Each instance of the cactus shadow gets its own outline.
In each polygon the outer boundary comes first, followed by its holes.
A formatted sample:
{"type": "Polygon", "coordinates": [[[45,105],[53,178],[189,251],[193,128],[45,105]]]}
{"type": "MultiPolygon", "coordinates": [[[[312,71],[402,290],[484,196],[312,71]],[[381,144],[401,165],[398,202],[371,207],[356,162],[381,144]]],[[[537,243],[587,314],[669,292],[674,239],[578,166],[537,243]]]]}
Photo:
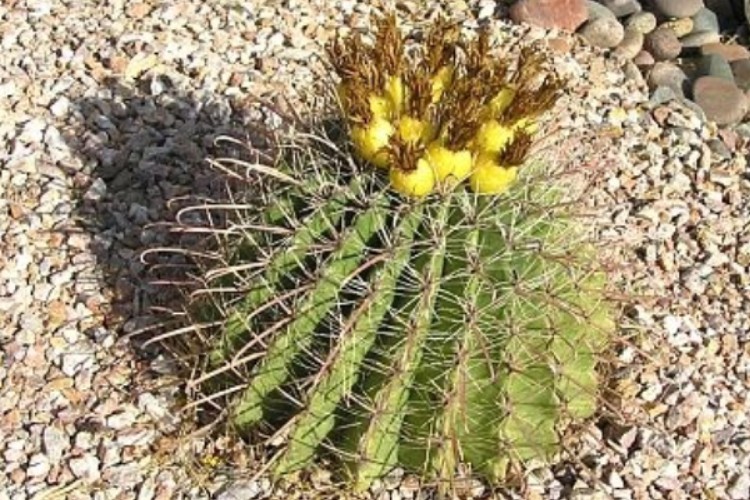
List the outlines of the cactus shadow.
{"type": "Polygon", "coordinates": [[[72,103],[72,125],[63,132],[64,139],[83,167],[70,172],[75,177],[76,197],[72,228],[67,232],[82,232],[96,261],[97,279],[103,283],[106,296],[102,299],[107,327],[121,334],[139,331],[162,320],[164,310],[179,308],[180,296],[175,287],[162,282],[178,282],[186,278],[187,268],[183,255],[157,256],[144,261],[141,254],[148,249],[178,246],[182,237],[172,232],[174,216],[180,208],[221,196],[227,180],[208,166],[206,158],[236,154],[227,145],[217,144],[217,138],[227,136],[260,148],[264,147],[264,136],[258,132],[263,128],[263,114],[238,100],[210,93],[184,90],[165,76],[157,76],[136,83],[110,79],[92,95],[82,97],[72,103]]]}

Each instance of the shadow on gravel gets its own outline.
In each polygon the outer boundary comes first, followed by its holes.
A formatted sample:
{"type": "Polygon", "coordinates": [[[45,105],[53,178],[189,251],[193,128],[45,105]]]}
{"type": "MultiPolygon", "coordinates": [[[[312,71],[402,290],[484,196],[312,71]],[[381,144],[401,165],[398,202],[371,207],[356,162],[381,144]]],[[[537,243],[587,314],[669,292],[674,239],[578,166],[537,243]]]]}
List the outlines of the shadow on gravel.
{"type": "Polygon", "coordinates": [[[98,272],[110,294],[104,301],[110,308],[105,314],[109,328],[120,333],[131,333],[164,318],[154,313],[161,308],[179,306],[174,288],[153,283],[156,275],[173,280],[184,278],[179,256],[170,259],[167,275],[163,273],[167,261],[151,266],[160,256],[149,257],[149,270],[140,259],[143,250],[175,245],[178,236],[170,232],[170,223],[180,208],[211,198],[222,192],[225,178],[207,166],[206,158],[232,153],[215,144],[216,137],[228,136],[258,145],[259,137],[251,137],[251,132],[262,117],[258,111],[253,111],[228,97],[180,90],[166,77],[155,77],[135,85],[112,80],[93,95],[73,103],[75,125],[66,137],[67,144],[81,157],[88,175],[82,181],[74,217],[90,238],[91,251],[96,255],[98,272]]]}

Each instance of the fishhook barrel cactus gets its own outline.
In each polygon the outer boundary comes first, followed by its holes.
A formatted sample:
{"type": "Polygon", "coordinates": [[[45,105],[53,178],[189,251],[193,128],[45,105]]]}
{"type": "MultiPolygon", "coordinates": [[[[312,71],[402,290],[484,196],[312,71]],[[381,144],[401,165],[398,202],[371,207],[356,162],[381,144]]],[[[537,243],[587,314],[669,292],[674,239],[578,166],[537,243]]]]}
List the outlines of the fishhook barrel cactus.
{"type": "Polygon", "coordinates": [[[574,214],[578,201],[571,183],[551,167],[527,161],[540,115],[551,109],[564,82],[544,72],[544,56],[524,49],[515,64],[491,55],[487,33],[465,42],[454,27],[439,21],[409,53],[392,16],[380,22],[375,45],[355,36],[334,41],[327,52],[341,81],[337,92],[358,162],[336,147],[335,154],[296,149],[277,165],[277,174],[256,179],[252,193],[235,193],[235,218],[218,235],[224,268],[204,270],[204,291],[192,306],[200,340],[209,346],[203,373],[195,381],[211,400],[222,396],[230,424],[246,435],[271,437],[277,447],[271,468],[278,477],[306,467],[318,457],[334,458],[360,491],[398,464],[432,479],[449,481],[464,467],[491,479],[503,479],[531,461],[552,459],[561,448],[561,434],[569,424],[594,414],[599,394],[598,359],[610,341],[615,324],[614,308],[606,299],[606,279],[585,223],[574,214]]]}

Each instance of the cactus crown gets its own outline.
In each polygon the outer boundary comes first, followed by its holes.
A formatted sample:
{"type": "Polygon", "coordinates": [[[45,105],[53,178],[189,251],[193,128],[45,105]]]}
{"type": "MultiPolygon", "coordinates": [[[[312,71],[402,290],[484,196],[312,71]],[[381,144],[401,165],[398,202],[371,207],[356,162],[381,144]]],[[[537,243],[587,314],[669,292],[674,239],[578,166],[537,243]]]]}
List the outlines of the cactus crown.
{"type": "Polygon", "coordinates": [[[599,355],[609,344],[615,323],[614,309],[606,297],[606,279],[587,228],[572,212],[580,202],[576,179],[563,166],[535,164],[515,173],[526,160],[532,143],[532,120],[552,106],[562,80],[540,75],[542,58],[523,50],[516,71],[490,55],[487,33],[467,42],[459,40],[456,28],[440,20],[426,36],[420,65],[405,64],[405,44],[391,16],[381,21],[374,48],[358,37],[333,42],[327,50],[343,85],[344,115],[357,142],[357,127],[388,132],[378,149],[361,140],[359,154],[376,163],[384,149],[389,180],[365,163],[355,162],[338,148],[297,147],[277,165],[278,176],[252,176],[251,190],[232,192],[232,215],[216,237],[220,258],[201,263],[201,292],[190,306],[195,342],[204,347],[198,376],[192,383],[245,437],[275,444],[271,468],[278,477],[305,467],[317,457],[331,457],[361,490],[398,464],[448,485],[460,470],[470,470],[497,481],[521,473],[531,461],[552,459],[560,450],[562,433],[570,423],[592,416],[597,406],[599,355]],[[452,188],[425,197],[401,195],[416,186],[400,179],[395,193],[394,171],[415,177],[445,174],[462,180],[470,175],[471,190],[452,188]],[[436,85],[436,75],[446,68],[451,75],[436,85]]]}

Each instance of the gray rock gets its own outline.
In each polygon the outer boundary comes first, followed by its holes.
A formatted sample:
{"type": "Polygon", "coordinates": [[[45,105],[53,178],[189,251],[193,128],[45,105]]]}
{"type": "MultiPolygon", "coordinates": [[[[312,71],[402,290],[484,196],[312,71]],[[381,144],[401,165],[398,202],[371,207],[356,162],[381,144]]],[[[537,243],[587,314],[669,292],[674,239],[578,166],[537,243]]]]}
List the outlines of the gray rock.
{"type": "Polygon", "coordinates": [[[262,493],[262,489],[257,481],[240,480],[232,483],[225,487],[223,491],[216,496],[216,500],[239,500],[252,499],[257,497],[262,493]]]}
{"type": "Polygon", "coordinates": [[[706,8],[702,8],[692,17],[693,23],[693,32],[709,31],[719,33],[720,29],[719,21],[717,15],[712,11],[706,8]]]}
{"type": "Polygon", "coordinates": [[[650,88],[655,89],[662,86],[672,88],[676,95],[683,96],[688,89],[688,78],[682,69],[678,66],[670,62],[658,62],[653,67],[649,73],[647,79],[650,88]]]}
{"type": "Polygon", "coordinates": [[[703,0],[651,0],[659,12],[668,17],[673,17],[677,18],[684,17],[690,17],[696,14],[704,5],[703,0]]]}
{"type": "Polygon", "coordinates": [[[624,39],[624,28],[616,18],[603,17],[588,22],[581,28],[580,33],[591,45],[603,48],[614,48],[624,39]]]}
{"type": "Polygon", "coordinates": [[[680,41],[683,47],[688,49],[691,48],[697,48],[710,43],[718,43],[720,40],[720,36],[717,32],[709,31],[694,31],[681,39],[680,41]]]}
{"type": "Polygon", "coordinates": [[[604,5],[594,0],[586,0],[587,13],[587,19],[590,21],[601,18],[606,17],[614,18],[616,17],[613,12],[604,5]]]}
{"type": "Polygon", "coordinates": [[[96,178],[92,183],[84,195],[84,200],[95,201],[100,201],[106,194],[107,190],[107,186],[104,180],[100,178],[96,178]]]}
{"type": "Polygon", "coordinates": [[[639,31],[644,34],[648,34],[656,28],[657,24],[656,16],[652,13],[647,11],[641,11],[630,16],[625,22],[625,27],[639,31]]]}
{"type": "Polygon", "coordinates": [[[667,102],[675,100],[679,100],[680,98],[672,88],[664,86],[659,86],[652,92],[649,99],[649,103],[654,106],[658,106],[667,102]]]}
{"type": "Polygon", "coordinates": [[[724,79],[731,82],[734,82],[734,78],[731,66],[726,60],[725,58],[718,54],[709,54],[701,57],[698,63],[698,69],[701,76],[712,76],[724,79]]]}
{"type": "Polygon", "coordinates": [[[632,29],[626,29],[624,37],[622,41],[615,50],[615,54],[626,59],[633,59],[642,50],[644,42],[644,34],[639,31],[632,29]]]}
{"type": "Polygon", "coordinates": [[[618,18],[624,17],[641,11],[643,6],[636,0],[601,0],[601,3],[618,18]]]}
{"type": "Polygon", "coordinates": [[[706,7],[706,9],[714,13],[718,20],[721,30],[735,30],[738,26],[738,19],[734,11],[731,0],[704,0],[706,7]]]}
{"type": "Polygon", "coordinates": [[[738,86],[740,88],[746,91],[750,90],[750,59],[741,60],[732,62],[731,66],[733,73],[735,82],[738,86]]]}
{"type": "Polygon", "coordinates": [[[644,45],[646,50],[651,53],[656,61],[667,61],[675,58],[680,54],[682,47],[675,33],[670,29],[661,27],[646,35],[644,45]]]}

